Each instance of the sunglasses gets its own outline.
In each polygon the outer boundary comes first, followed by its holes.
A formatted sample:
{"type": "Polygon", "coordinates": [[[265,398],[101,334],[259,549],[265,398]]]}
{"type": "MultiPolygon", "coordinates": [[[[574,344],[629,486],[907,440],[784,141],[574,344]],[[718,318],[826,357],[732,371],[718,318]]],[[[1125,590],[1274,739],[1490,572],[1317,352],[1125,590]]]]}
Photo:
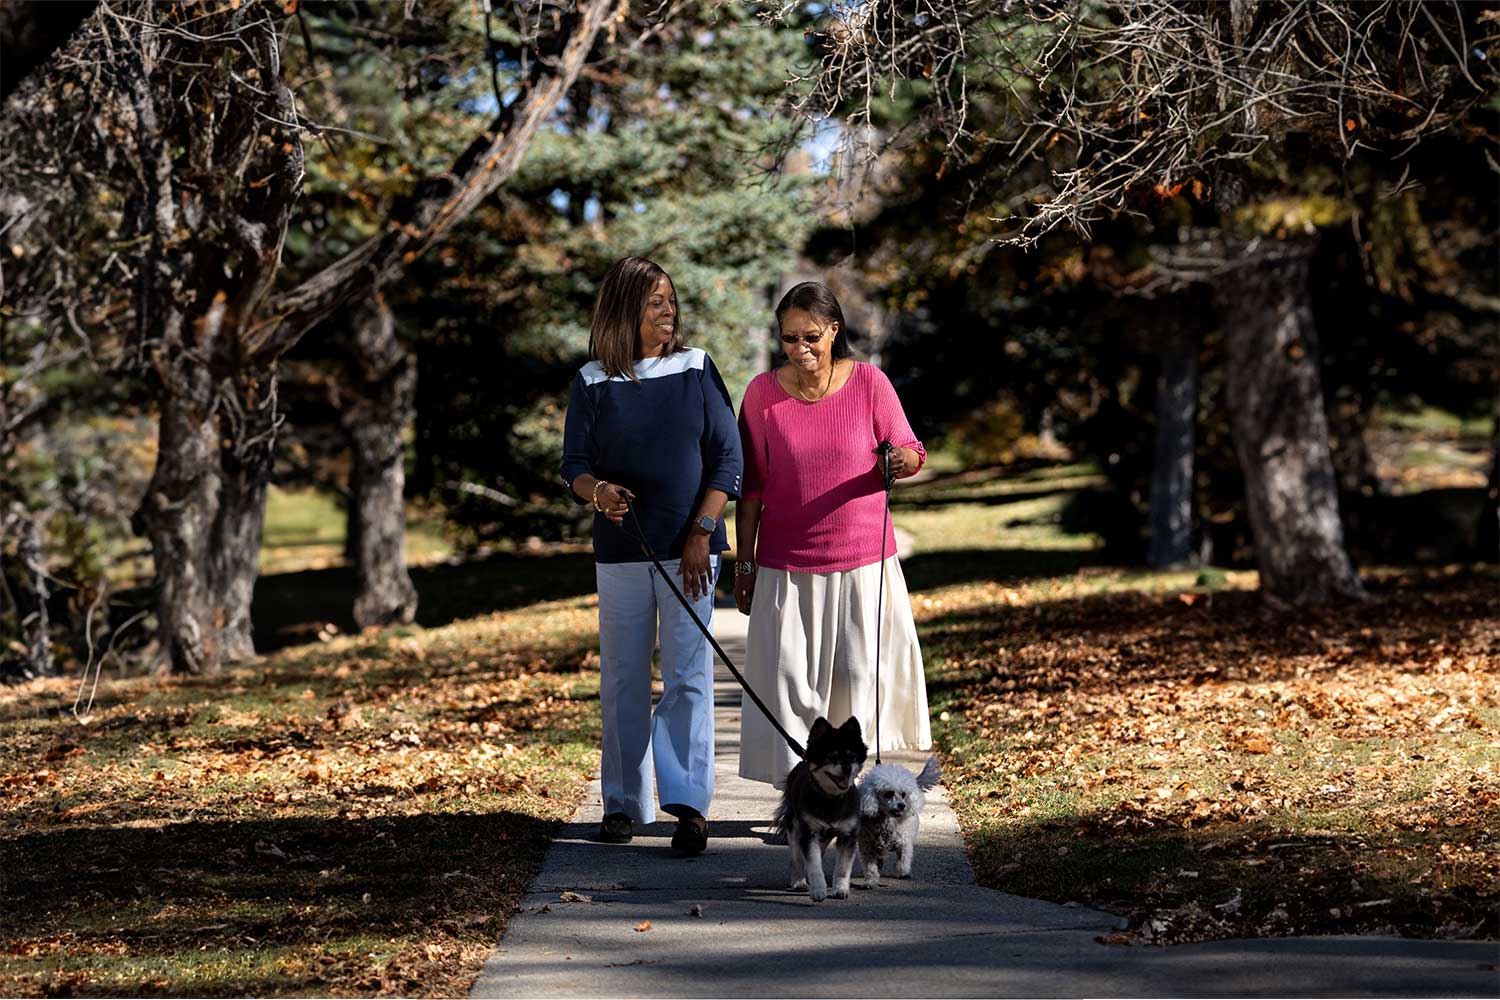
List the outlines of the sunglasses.
{"type": "Polygon", "coordinates": [[[825,336],[826,331],[815,334],[809,334],[800,336],[794,335],[781,335],[780,339],[786,346],[792,346],[796,344],[800,341],[805,345],[811,346],[819,342],[825,336]]]}

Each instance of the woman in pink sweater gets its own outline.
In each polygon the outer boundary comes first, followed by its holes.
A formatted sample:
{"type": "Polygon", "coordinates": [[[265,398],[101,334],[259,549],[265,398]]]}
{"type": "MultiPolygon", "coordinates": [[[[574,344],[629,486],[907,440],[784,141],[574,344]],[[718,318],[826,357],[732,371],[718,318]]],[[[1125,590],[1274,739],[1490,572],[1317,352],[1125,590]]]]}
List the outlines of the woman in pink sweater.
{"type": "MultiPolygon", "coordinates": [[[[931,739],[921,655],[892,528],[884,523],[884,490],[877,445],[892,442],[892,470],[899,479],[916,473],[926,458],[889,381],[877,367],[851,359],[840,305],[826,286],[808,281],[789,290],[776,309],[787,363],[756,377],[747,388],[738,419],[745,465],[743,490],[736,512],[737,552],[735,595],[739,610],[750,615],[745,677],[791,734],[802,741],[819,715],[838,723],[857,717],[867,742],[873,742],[876,705],[875,640],[880,629],[880,750],[928,749],[931,739]],[[886,556],[882,622],[876,620],[882,546],[886,556]]],[[[743,713],[739,775],[781,787],[797,759],[767,720],[750,705],[743,713]]]]}

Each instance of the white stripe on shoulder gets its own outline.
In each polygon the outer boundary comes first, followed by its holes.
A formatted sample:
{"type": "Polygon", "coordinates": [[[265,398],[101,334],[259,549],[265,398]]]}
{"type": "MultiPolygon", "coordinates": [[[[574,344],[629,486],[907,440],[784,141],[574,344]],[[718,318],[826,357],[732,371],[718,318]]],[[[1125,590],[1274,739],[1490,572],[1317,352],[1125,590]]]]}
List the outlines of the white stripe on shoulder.
{"type": "Polygon", "coordinates": [[[592,385],[598,382],[606,380],[607,377],[600,362],[596,361],[591,361],[580,369],[579,375],[583,378],[585,385],[592,385]]]}
{"type": "MultiPolygon", "coordinates": [[[[668,357],[646,359],[635,363],[635,375],[639,380],[646,380],[684,373],[691,370],[701,370],[705,368],[707,357],[706,352],[697,348],[687,348],[668,357]]],[[[579,370],[586,385],[592,385],[605,381],[628,381],[627,377],[620,375],[608,377],[599,361],[592,361],[579,370]]]]}

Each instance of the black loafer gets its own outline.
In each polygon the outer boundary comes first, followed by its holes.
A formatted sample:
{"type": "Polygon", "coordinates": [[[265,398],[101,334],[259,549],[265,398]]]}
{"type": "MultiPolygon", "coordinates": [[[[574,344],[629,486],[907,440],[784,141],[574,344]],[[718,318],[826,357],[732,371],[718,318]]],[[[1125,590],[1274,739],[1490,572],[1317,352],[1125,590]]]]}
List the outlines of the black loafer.
{"type": "Polygon", "coordinates": [[[685,855],[694,855],[701,854],[706,848],[708,840],[706,825],[701,827],[691,819],[680,819],[677,825],[671,841],[671,847],[675,852],[685,855]]]}
{"type": "Polygon", "coordinates": [[[633,823],[629,816],[622,812],[617,812],[606,815],[601,823],[598,833],[598,840],[608,843],[629,843],[633,837],[633,823]]]}

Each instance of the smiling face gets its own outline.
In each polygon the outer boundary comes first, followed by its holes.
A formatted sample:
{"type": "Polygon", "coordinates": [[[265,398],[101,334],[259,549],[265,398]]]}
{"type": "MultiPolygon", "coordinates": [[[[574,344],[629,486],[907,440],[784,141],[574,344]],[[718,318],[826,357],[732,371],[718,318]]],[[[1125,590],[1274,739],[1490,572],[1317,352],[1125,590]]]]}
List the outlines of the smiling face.
{"type": "Polygon", "coordinates": [[[646,295],[638,331],[636,358],[647,358],[661,356],[672,342],[677,330],[677,300],[674,288],[669,278],[663,273],[646,295]]]}
{"type": "Polygon", "coordinates": [[[799,308],[789,308],[781,315],[780,326],[783,348],[790,363],[806,375],[827,374],[833,363],[833,347],[840,323],[821,318],[806,310],[799,308]]]}

